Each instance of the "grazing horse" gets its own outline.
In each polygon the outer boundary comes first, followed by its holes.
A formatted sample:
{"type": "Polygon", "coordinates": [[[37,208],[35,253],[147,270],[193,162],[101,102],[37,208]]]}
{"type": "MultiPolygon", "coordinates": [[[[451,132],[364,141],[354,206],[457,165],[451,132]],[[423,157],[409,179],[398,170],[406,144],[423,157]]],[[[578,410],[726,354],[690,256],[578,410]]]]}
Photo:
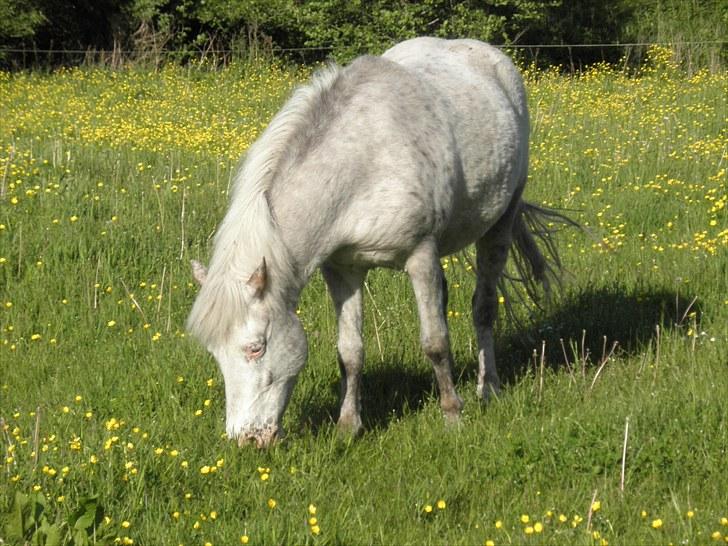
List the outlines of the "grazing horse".
{"type": "Polygon", "coordinates": [[[478,395],[484,400],[500,386],[494,355],[493,326],[497,311],[497,285],[512,245],[531,283],[544,282],[553,270],[535,242],[539,235],[552,248],[548,236],[538,230],[537,218],[549,213],[524,202],[521,197],[527,179],[529,126],[526,96],[521,76],[510,60],[497,49],[479,41],[418,38],[399,43],[379,57],[362,56],[346,67],[332,66],[317,73],[310,84],[297,90],[250,149],[236,176],[229,208],[216,233],[209,269],[193,261],[193,274],[201,287],[188,319],[188,330],[215,356],[224,377],[226,398],[226,431],[241,445],[252,442],[264,448],[281,434],[281,420],[299,373],[307,360],[307,338],[295,312],[300,293],[314,272],[320,268],[334,303],[338,326],[338,358],[342,376],[342,397],[338,427],[356,434],[361,428],[360,382],[364,358],[362,335],[362,288],[367,271],[375,267],[404,268],[411,280],[419,314],[421,346],[433,365],[445,418],[456,420],[464,404],[455,389],[446,312],[447,289],[440,259],[475,242],[477,278],[472,315],[478,340],[478,395]]]}

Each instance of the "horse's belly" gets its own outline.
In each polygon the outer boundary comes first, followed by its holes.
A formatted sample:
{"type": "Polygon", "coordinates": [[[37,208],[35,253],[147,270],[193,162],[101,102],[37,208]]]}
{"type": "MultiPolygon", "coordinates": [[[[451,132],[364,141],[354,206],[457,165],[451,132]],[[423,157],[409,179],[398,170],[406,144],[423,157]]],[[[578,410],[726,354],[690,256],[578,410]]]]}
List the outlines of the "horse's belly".
{"type": "Polygon", "coordinates": [[[327,261],[337,265],[350,267],[353,266],[360,268],[386,267],[393,268],[402,268],[409,253],[401,249],[367,249],[348,246],[336,251],[327,261]]]}

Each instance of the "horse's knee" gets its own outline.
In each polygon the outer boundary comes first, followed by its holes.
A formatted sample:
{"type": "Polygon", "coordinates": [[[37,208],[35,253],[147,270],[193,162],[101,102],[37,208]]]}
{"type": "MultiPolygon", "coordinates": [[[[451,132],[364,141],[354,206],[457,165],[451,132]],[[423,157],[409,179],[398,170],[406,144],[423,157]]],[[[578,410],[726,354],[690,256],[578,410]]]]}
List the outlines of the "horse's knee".
{"type": "Polygon", "coordinates": [[[434,362],[439,362],[448,357],[450,350],[449,340],[447,334],[443,335],[431,335],[426,337],[421,340],[422,347],[426,355],[434,362]]]}
{"type": "Polygon", "coordinates": [[[338,340],[337,348],[340,365],[347,371],[355,371],[362,368],[363,362],[363,344],[361,339],[350,339],[346,340],[338,340]]]}

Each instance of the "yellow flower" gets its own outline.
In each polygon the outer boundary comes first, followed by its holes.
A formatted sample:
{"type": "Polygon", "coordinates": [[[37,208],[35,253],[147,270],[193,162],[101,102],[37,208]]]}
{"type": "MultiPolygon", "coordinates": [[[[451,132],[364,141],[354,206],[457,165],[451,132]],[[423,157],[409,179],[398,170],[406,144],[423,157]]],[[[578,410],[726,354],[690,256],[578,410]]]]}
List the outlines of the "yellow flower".
{"type": "Polygon", "coordinates": [[[497,520],[495,523],[495,528],[497,529],[501,529],[503,526],[503,522],[501,520],[497,520]]]}
{"type": "Polygon", "coordinates": [[[249,538],[247,534],[245,534],[240,537],[240,543],[244,545],[249,543],[249,538]]]}
{"type": "Polygon", "coordinates": [[[432,505],[428,504],[424,506],[424,512],[429,514],[430,513],[434,510],[433,509],[432,505]]]}
{"type": "Polygon", "coordinates": [[[317,510],[316,506],[312,504],[309,504],[308,509],[308,513],[312,515],[315,515],[317,510]]]}
{"type": "Polygon", "coordinates": [[[311,527],[311,532],[315,535],[319,535],[320,533],[320,527],[317,525],[315,525],[311,527]]]}
{"type": "Polygon", "coordinates": [[[536,522],[533,527],[534,527],[534,531],[537,533],[541,533],[543,530],[543,524],[540,522],[536,522]]]}
{"type": "Polygon", "coordinates": [[[443,510],[446,508],[446,504],[445,500],[441,499],[439,500],[438,500],[436,504],[438,509],[443,510]]]}
{"type": "Polygon", "coordinates": [[[492,540],[489,539],[484,542],[484,546],[495,546],[495,542],[492,540]]]}
{"type": "Polygon", "coordinates": [[[528,515],[524,514],[520,516],[520,521],[524,524],[528,523],[530,521],[530,517],[528,515]]]}
{"type": "Polygon", "coordinates": [[[651,523],[651,527],[655,529],[658,529],[662,527],[663,526],[663,522],[661,519],[657,518],[658,519],[654,519],[651,523]]]}
{"type": "Polygon", "coordinates": [[[592,512],[596,512],[600,510],[601,508],[601,502],[599,501],[594,501],[591,507],[592,511],[592,512]]]}
{"type": "Polygon", "coordinates": [[[211,469],[210,468],[208,465],[204,465],[200,470],[200,473],[204,475],[209,474],[211,469]]]}
{"type": "Polygon", "coordinates": [[[275,509],[277,505],[277,501],[275,499],[271,498],[269,498],[267,502],[268,507],[272,510],[273,509],[275,509]]]}

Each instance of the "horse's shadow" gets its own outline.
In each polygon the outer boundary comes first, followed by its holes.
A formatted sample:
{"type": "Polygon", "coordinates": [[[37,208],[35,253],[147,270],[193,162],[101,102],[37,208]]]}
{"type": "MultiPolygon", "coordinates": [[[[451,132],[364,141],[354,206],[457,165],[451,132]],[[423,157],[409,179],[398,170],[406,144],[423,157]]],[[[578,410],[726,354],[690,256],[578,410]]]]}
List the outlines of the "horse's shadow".
{"type": "MultiPolygon", "coordinates": [[[[621,355],[638,354],[655,336],[657,326],[663,331],[681,326],[691,319],[693,311],[700,315],[697,302],[670,291],[628,291],[618,285],[608,288],[583,291],[556,301],[543,315],[520,328],[504,326],[496,336],[496,356],[501,379],[506,385],[517,381],[537,361],[540,366],[542,348],[544,364],[553,370],[566,366],[589,367],[598,364],[614,350],[621,355]]],[[[410,362],[396,362],[391,359],[375,366],[365,367],[362,384],[362,417],[367,430],[387,427],[389,423],[419,409],[437,394],[433,373],[429,366],[410,362]]],[[[335,395],[319,402],[309,401],[313,406],[307,408],[307,423],[314,432],[335,421],[338,411],[335,395]]],[[[456,381],[460,390],[477,376],[477,361],[454,348],[456,381]]],[[[338,395],[339,385],[331,383],[331,389],[338,395]]]]}
{"type": "Polygon", "coordinates": [[[628,291],[619,285],[581,292],[559,302],[546,314],[526,327],[509,333],[496,340],[496,354],[500,356],[499,371],[504,382],[513,382],[534,365],[534,350],[536,360],[540,366],[542,348],[546,365],[552,369],[578,364],[588,366],[601,363],[613,350],[618,354],[627,356],[640,353],[656,337],[658,326],[663,332],[686,324],[696,312],[695,318],[700,316],[699,302],[688,299],[676,292],[661,290],[628,291]]]}

